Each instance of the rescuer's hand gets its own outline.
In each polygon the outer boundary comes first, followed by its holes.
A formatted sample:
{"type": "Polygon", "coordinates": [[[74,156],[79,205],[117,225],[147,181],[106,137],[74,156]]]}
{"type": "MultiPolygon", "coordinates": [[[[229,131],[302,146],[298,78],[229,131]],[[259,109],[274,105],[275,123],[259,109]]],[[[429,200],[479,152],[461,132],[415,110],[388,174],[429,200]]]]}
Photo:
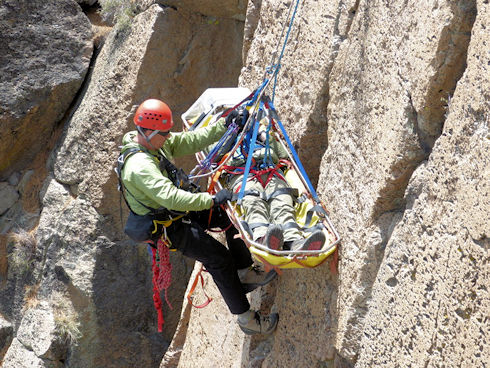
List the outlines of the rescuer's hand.
{"type": "Polygon", "coordinates": [[[232,198],[232,194],[229,190],[225,189],[224,189],[220,191],[216,193],[216,194],[213,198],[214,203],[214,207],[216,207],[226,203],[226,202],[231,200],[232,198]]]}

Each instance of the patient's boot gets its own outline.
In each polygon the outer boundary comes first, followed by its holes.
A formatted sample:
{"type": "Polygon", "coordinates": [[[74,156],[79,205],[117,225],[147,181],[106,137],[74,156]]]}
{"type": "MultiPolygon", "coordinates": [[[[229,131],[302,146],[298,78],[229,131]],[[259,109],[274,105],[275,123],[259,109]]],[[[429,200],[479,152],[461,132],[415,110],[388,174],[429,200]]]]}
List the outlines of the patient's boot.
{"type": "Polygon", "coordinates": [[[315,231],[311,236],[306,239],[302,248],[300,249],[305,250],[318,250],[322,249],[326,239],[324,233],[321,231],[315,231]]]}
{"type": "Polygon", "coordinates": [[[284,243],[285,247],[289,247],[291,251],[308,250],[321,250],[326,239],[324,233],[321,231],[315,231],[311,236],[306,239],[299,239],[292,241],[288,241],[284,243]]]}
{"type": "Polygon", "coordinates": [[[268,228],[266,233],[265,238],[264,244],[269,248],[275,250],[281,250],[283,246],[284,239],[283,236],[283,232],[280,226],[273,224],[271,224],[268,228]]]}

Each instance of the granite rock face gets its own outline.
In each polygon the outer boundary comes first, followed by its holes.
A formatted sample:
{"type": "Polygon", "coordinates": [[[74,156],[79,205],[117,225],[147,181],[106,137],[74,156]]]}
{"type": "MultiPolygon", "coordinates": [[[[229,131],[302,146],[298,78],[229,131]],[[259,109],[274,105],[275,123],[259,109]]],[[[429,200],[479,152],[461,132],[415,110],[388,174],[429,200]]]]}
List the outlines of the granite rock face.
{"type": "Polygon", "coordinates": [[[0,178],[5,179],[13,172],[22,168],[30,163],[52,133],[55,125],[64,115],[80,87],[87,72],[93,49],[92,47],[90,23],[77,4],[71,0],[51,1],[15,1],[5,0],[0,6],[0,33],[2,41],[0,47],[0,139],[2,143],[0,147],[0,178]]]}

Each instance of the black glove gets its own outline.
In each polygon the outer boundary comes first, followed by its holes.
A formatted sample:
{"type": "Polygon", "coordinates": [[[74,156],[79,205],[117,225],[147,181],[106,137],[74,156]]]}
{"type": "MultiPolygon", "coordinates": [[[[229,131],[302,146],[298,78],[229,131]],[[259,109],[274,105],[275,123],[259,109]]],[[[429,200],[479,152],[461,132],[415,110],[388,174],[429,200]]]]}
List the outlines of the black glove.
{"type": "Polygon", "coordinates": [[[232,123],[234,123],[242,130],[248,119],[249,115],[249,114],[248,110],[244,107],[239,107],[238,109],[234,110],[231,111],[226,118],[225,122],[225,126],[228,128],[232,123]]]}
{"type": "Polygon", "coordinates": [[[231,200],[232,198],[232,194],[229,190],[225,189],[223,189],[216,193],[216,194],[213,199],[214,201],[214,206],[216,207],[226,203],[226,202],[231,200]]]}

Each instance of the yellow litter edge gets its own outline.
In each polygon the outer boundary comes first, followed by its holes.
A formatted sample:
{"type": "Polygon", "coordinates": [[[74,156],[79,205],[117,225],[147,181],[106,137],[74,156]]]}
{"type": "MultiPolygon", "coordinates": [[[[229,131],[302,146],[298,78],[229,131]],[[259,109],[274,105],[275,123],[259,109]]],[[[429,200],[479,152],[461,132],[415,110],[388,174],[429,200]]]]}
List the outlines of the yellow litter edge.
{"type": "Polygon", "coordinates": [[[264,260],[271,265],[277,267],[285,269],[302,268],[312,268],[317,266],[324,262],[330,255],[334,253],[336,249],[336,245],[332,245],[326,252],[319,255],[315,256],[310,255],[306,257],[302,255],[293,256],[277,256],[257,248],[254,246],[250,246],[249,249],[253,256],[259,261],[263,263],[264,260]],[[297,261],[293,261],[295,256],[297,261]]]}

